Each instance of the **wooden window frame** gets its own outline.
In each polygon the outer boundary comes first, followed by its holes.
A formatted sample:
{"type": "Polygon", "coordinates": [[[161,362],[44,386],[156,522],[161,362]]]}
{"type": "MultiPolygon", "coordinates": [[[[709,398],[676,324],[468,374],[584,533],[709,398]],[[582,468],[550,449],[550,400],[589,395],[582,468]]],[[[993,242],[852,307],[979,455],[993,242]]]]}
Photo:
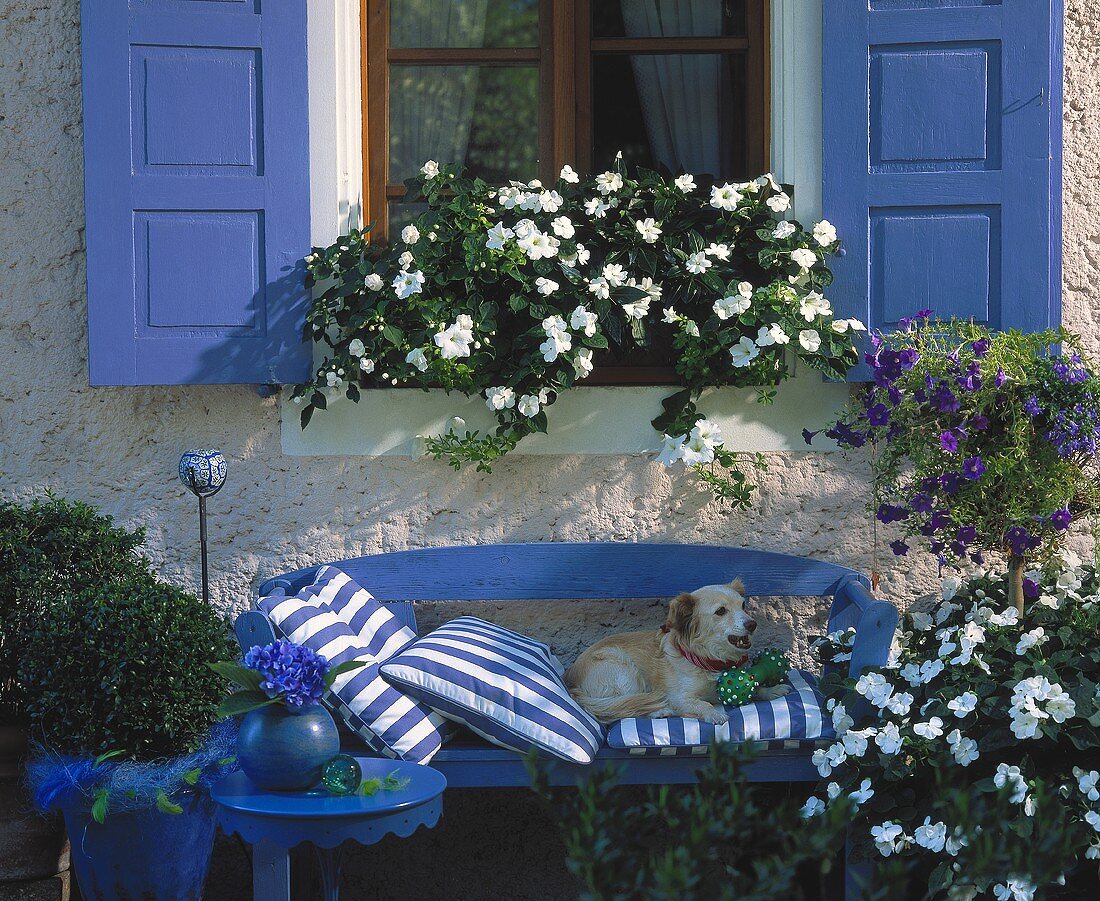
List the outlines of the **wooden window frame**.
{"type": "MultiPolygon", "coordinates": [[[[748,155],[749,171],[768,172],[770,160],[770,0],[749,0],[745,37],[593,38],[591,32],[591,0],[539,0],[539,46],[534,48],[389,48],[389,0],[362,0],[361,31],[361,69],[363,108],[362,148],[363,162],[363,223],[375,222],[371,237],[385,239],[388,229],[388,203],[404,196],[404,186],[388,184],[389,64],[436,64],[501,66],[537,64],[539,71],[539,178],[551,182],[566,162],[584,173],[591,168],[592,138],[592,111],[591,68],[593,54],[621,55],[698,52],[746,54],[746,109],[749,126],[748,155]]],[[[645,366],[605,366],[587,384],[618,385],[675,384],[678,380],[671,367],[645,366]]]]}

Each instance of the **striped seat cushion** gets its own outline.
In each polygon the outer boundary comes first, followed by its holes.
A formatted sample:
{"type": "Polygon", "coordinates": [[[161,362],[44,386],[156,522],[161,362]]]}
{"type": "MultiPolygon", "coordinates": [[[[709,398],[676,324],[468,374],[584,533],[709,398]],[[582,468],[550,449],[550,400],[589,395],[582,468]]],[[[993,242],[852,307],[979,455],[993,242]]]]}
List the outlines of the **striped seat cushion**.
{"type": "Polygon", "coordinates": [[[376,753],[417,763],[427,763],[454,730],[453,724],[387,683],[380,674],[379,666],[415,639],[415,634],[347,575],[334,567],[321,567],[314,582],[294,596],[279,593],[260,599],[258,606],[267,615],[277,634],[323,655],[334,665],[351,660],[364,661],[367,665],[339,676],[323,699],[328,707],[376,753]]]}
{"type": "Polygon", "coordinates": [[[790,670],[788,678],[793,690],[782,698],[726,708],[730,718],[726,724],[718,726],[691,718],[632,718],[621,720],[610,729],[607,740],[610,747],[630,750],[634,753],[668,756],[682,754],[704,754],[711,741],[768,742],[768,747],[789,747],[788,742],[812,742],[835,737],[830,717],[824,710],[824,703],[813,675],[799,670],[790,670]]]}
{"type": "Polygon", "coordinates": [[[602,741],[602,727],[572,699],[560,678],[560,667],[547,645],[468,615],[452,621],[420,639],[381,667],[386,679],[441,714],[470,728],[494,744],[523,753],[534,747],[565,760],[586,764],[591,763],[602,741]]]}

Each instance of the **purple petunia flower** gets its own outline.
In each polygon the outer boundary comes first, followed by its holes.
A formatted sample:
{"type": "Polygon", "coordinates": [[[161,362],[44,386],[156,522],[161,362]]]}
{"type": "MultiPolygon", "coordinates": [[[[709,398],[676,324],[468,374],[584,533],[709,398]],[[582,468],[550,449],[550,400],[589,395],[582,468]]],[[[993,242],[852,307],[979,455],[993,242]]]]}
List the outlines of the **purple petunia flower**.
{"type": "Polygon", "coordinates": [[[260,687],[269,698],[277,698],[293,710],[318,703],[325,688],[324,681],[330,667],[327,659],[308,648],[285,640],[278,641],[264,646],[253,646],[244,656],[244,665],[262,675],[260,687]]]}
{"type": "Polygon", "coordinates": [[[977,530],[974,525],[969,524],[959,528],[956,534],[956,539],[965,544],[971,544],[977,539],[977,530]]]}
{"type": "Polygon", "coordinates": [[[890,542],[890,547],[893,553],[897,556],[904,556],[909,552],[909,547],[905,541],[900,539],[890,542]]]}
{"type": "Polygon", "coordinates": [[[882,427],[888,424],[890,416],[890,411],[883,403],[875,403],[867,412],[867,419],[871,426],[882,427]]]}
{"type": "Polygon", "coordinates": [[[899,522],[908,519],[910,511],[903,507],[884,503],[880,505],[876,513],[876,518],[881,522],[885,524],[889,524],[893,522],[899,522]]]}
{"type": "Polygon", "coordinates": [[[930,494],[922,491],[914,495],[910,502],[910,506],[913,511],[917,513],[929,513],[933,508],[933,499],[930,494]]]}
{"type": "Polygon", "coordinates": [[[962,472],[963,477],[969,480],[976,481],[980,479],[984,473],[986,469],[985,465],[980,456],[967,458],[964,462],[962,472]]]}
{"type": "Polygon", "coordinates": [[[941,412],[957,412],[960,408],[961,404],[957,397],[947,386],[942,385],[936,388],[930,399],[930,404],[941,412]]]}
{"type": "Polygon", "coordinates": [[[931,309],[926,308],[919,310],[913,315],[916,320],[925,320],[930,318],[934,315],[934,311],[931,309]]]}
{"type": "Polygon", "coordinates": [[[989,428],[989,418],[983,415],[978,415],[971,418],[969,422],[970,427],[975,431],[983,431],[989,428]]]}
{"type": "Polygon", "coordinates": [[[1025,555],[1027,551],[1032,550],[1041,544],[1041,540],[1036,536],[1031,535],[1027,530],[1019,526],[1014,526],[1005,533],[1004,540],[1014,555],[1019,556],[1025,555]]]}
{"type": "Polygon", "coordinates": [[[1001,387],[1007,380],[1007,375],[1003,369],[1003,367],[999,367],[994,379],[994,383],[996,387],[1001,387]]]}
{"type": "Polygon", "coordinates": [[[980,339],[973,342],[971,346],[974,354],[978,358],[982,358],[986,356],[990,346],[990,342],[986,339],[980,339]]]}
{"type": "Polygon", "coordinates": [[[951,543],[950,548],[952,553],[957,557],[962,557],[966,555],[967,547],[963,542],[956,540],[951,543]]]}
{"type": "Polygon", "coordinates": [[[945,493],[949,495],[955,495],[961,486],[962,482],[961,476],[957,473],[953,472],[943,474],[940,478],[940,484],[945,493]]]}
{"type": "Polygon", "coordinates": [[[803,439],[807,445],[811,445],[813,440],[820,431],[811,431],[803,427],[802,434],[803,439]]]}
{"type": "Polygon", "coordinates": [[[951,525],[951,518],[949,512],[942,510],[934,511],[931,516],[928,524],[932,530],[937,531],[946,528],[951,525]]]}
{"type": "Polygon", "coordinates": [[[943,431],[940,436],[940,443],[943,450],[949,453],[955,453],[958,449],[958,439],[951,431],[943,431]]]}
{"type": "Polygon", "coordinates": [[[971,559],[975,564],[980,566],[985,564],[985,560],[984,553],[980,551],[976,551],[970,555],[971,559]]]}
{"type": "Polygon", "coordinates": [[[1050,521],[1056,530],[1063,531],[1068,529],[1072,521],[1072,516],[1068,508],[1063,508],[1054,512],[1050,517],[1050,521]]]}
{"type": "Polygon", "coordinates": [[[1024,411],[1030,416],[1035,417],[1040,415],[1042,411],[1038,401],[1036,397],[1032,396],[1024,402],[1024,411]]]}
{"type": "Polygon", "coordinates": [[[965,374],[958,379],[958,384],[960,388],[969,392],[980,390],[982,383],[980,372],[980,365],[976,362],[971,362],[968,366],[965,374]]]}
{"type": "Polygon", "coordinates": [[[1036,600],[1039,596],[1039,584],[1034,580],[1026,577],[1023,581],[1023,593],[1025,598],[1029,600],[1036,600]]]}

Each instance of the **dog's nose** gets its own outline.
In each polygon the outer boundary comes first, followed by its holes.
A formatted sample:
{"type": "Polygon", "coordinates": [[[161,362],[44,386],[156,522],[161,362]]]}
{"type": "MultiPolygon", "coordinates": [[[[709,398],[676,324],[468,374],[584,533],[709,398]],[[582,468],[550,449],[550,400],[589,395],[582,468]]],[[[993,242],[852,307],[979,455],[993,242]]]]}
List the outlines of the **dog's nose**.
{"type": "Polygon", "coordinates": [[[754,632],[757,628],[757,623],[753,620],[748,620],[745,625],[745,627],[750,634],[754,632]]]}

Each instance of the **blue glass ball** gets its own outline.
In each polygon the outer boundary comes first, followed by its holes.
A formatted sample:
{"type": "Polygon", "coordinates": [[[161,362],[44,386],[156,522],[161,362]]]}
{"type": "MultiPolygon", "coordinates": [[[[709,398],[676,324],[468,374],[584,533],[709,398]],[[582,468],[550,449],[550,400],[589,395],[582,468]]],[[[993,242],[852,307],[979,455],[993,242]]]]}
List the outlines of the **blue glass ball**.
{"type": "Polygon", "coordinates": [[[227,463],[221,452],[211,449],[193,449],[184,453],[180,459],[178,472],[181,482],[199,495],[207,496],[216,493],[224,484],[227,472],[227,463]]]}

